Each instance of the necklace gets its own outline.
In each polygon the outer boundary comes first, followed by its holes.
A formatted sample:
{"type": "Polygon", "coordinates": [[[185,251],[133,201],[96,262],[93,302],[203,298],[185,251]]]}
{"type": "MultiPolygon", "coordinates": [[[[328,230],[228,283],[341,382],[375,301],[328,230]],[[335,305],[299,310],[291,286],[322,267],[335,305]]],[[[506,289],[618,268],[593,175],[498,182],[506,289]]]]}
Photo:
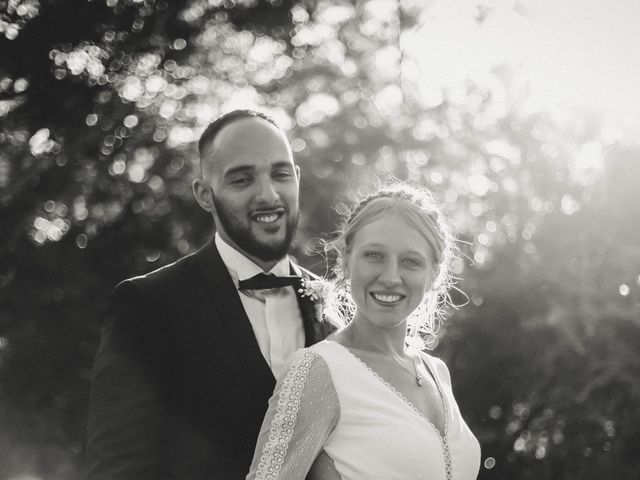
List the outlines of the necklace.
{"type": "Polygon", "coordinates": [[[418,387],[422,387],[424,383],[424,378],[419,371],[417,356],[418,355],[412,354],[411,353],[411,357],[413,362],[415,374],[415,380],[418,387]]]}
{"type": "MultiPolygon", "coordinates": [[[[422,361],[417,359],[418,355],[410,351],[409,354],[413,364],[413,372],[412,372],[415,376],[415,381],[418,387],[423,387],[425,379],[419,366],[417,362],[422,361]]],[[[394,355],[390,355],[391,359],[404,369],[411,372],[410,367],[408,367],[402,362],[394,355]]],[[[354,346],[350,347],[359,350],[367,351],[354,346]]],[[[353,344],[357,342],[347,342],[353,344]]],[[[383,352],[378,351],[382,354],[383,352]]]]}
{"type": "Polygon", "coordinates": [[[411,360],[413,360],[413,367],[416,373],[416,384],[420,387],[425,384],[424,383],[424,378],[422,375],[422,369],[418,366],[418,362],[422,363],[422,361],[418,360],[418,355],[414,354],[411,354],[411,360]]]}

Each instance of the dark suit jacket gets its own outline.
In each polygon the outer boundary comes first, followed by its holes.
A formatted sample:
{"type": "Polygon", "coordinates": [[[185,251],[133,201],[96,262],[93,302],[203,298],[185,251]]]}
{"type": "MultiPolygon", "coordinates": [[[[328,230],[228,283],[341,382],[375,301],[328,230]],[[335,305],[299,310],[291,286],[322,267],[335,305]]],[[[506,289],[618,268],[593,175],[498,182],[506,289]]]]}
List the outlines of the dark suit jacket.
{"type": "MultiPolygon", "coordinates": [[[[116,287],[95,363],[90,402],[87,443],[87,476],[88,480],[243,479],[248,472],[260,426],[275,384],[273,375],[262,354],[233,282],[212,240],[208,245],[196,253],[149,274],[124,281],[116,287]]],[[[315,319],[313,304],[306,298],[298,297],[308,346],[323,338],[331,328],[315,319]]]]}

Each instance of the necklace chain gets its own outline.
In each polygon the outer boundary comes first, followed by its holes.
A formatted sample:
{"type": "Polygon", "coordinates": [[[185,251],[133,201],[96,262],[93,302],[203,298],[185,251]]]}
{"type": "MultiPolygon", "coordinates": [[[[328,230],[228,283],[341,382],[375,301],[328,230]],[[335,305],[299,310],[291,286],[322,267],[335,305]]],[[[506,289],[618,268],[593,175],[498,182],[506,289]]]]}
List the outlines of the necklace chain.
{"type": "Polygon", "coordinates": [[[419,371],[417,355],[413,353],[410,353],[413,362],[415,374],[415,380],[418,387],[422,387],[424,383],[424,378],[419,371]]]}

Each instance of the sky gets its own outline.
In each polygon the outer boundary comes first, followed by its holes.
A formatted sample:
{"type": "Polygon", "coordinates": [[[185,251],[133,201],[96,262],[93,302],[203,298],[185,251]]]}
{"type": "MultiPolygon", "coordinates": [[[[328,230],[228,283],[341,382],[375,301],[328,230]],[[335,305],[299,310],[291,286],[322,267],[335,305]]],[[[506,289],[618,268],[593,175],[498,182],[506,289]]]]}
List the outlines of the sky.
{"type": "Polygon", "coordinates": [[[584,110],[598,114],[618,127],[622,136],[640,135],[640,0],[484,0],[431,0],[425,10],[420,29],[416,33],[409,49],[419,65],[423,98],[436,100],[442,88],[451,88],[464,83],[466,79],[484,78],[494,66],[507,65],[513,70],[516,84],[528,86],[533,100],[542,108],[584,110]],[[487,6],[484,21],[478,22],[479,5],[487,6]]]}

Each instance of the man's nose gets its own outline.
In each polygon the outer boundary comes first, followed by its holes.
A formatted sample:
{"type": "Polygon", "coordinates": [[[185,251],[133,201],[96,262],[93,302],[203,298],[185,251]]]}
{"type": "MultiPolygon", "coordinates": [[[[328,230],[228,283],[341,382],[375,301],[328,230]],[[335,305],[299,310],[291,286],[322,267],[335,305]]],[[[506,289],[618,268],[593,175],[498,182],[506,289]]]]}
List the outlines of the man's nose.
{"type": "Polygon", "coordinates": [[[256,198],[258,201],[269,204],[275,204],[279,198],[279,195],[271,178],[270,177],[261,179],[258,186],[259,189],[256,198]]]}
{"type": "Polygon", "coordinates": [[[387,286],[396,286],[402,283],[402,280],[400,276],[400,273],[397,262],[395,260],[389,259],[384,265],[379,277],[380,282],[387,286]]]}

